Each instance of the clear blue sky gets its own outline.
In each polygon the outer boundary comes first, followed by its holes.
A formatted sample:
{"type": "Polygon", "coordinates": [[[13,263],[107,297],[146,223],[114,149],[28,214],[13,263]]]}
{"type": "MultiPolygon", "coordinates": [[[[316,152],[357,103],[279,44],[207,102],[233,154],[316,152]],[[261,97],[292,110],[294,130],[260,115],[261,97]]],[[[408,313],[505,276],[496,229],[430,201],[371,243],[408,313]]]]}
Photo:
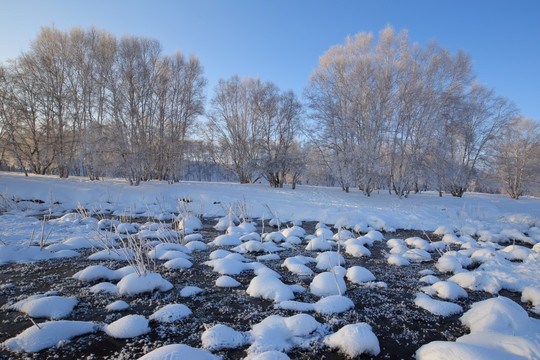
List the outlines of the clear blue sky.
{"type": "Polygon", "coordinates": [[[363,31],[377,33],[388,23],[397,30],[408,29],[410,40],[425,45],[431,38],[454,53],[458,48],[469,52],[475,63],[475,71],[479,80],[515,102],[524,116],[540,120],[540,0],[429,0],[425,1],[405,0],[352,0],[348,1],[260,0],[233,1],[217,0],[140,1],[130,0],[0,0],[0,63],[26,50],[43,25],[48,27],[53,23],[62,31],[78,25],[84,28],[93,25],[118,35],[131,34],[156,38],[161,42],[165,53],[171,53],[179,48],[184,54],[198,54],[209,82],[208,97],[212,96],[214,88],[220,78],[228,78],[233,75],[250,76],[273,81],[283,90],[292,89],[300,96],[319,57],[332,45],[344,42],[345,36],[363,31]]]}

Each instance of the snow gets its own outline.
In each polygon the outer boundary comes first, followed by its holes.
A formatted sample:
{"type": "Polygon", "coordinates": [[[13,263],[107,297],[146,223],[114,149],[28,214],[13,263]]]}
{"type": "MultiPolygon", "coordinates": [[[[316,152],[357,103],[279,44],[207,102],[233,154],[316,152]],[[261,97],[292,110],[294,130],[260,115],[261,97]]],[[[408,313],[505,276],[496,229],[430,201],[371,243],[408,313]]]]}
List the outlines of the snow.
{"type": "Polygon", "coordinates": [[[389,256],[388,255],[387,262],[390,265],[401,266],[405,266],[410,265],[410,263],[408,259],[400,255],[394,254],[393,254],[389,256]]]}
{"type": "Polygon", "coordinates": [[[168,304],[158,310],[148,317],[150,318],[148,319],[157,321],[161,323],[171,323],[189,316],[193,313],[186,305],[180,304],[168,304]]]}
{"type": "Polygon", "coordinates": [[[470,333],[459,338],[454,342],[437,341],[422,346],[416,353],[416,358],[420,360],[468,358],[473,359],[536,359],[540,358],[540,320],[530,318],[527,313],[520,305],[505,297],[498,297],[475,303],[460,319],[462,323],[470,329],[470,333]]]}
{"type": "Polygon", "coordinates": [[[193,264],[192,262],[184,258],[178,257],[180,258],[175,258],[168,261],[163,264],[166,268],[171,269],[185,269],[190,268],[194,265],[193,264]]]}
{"type": "Polygon", "coordinates": [[[301,345],[313,333],[320,328],[321,324],[317,322],[314,318],[306,314],[299,314],[289,317],[282,317],[278,315],[272,315],[266,318],[259,323],[254,325],[249,333],[251,340],[251,345],[248,349],[248,355],[263,353],[267,351],[277,351],[286,352],[297,346],[301,345]]]}
{"type": "Polygon", "coordinates": [[[247,356],[244,360],[290,360],[289,356],[287,354],[280,351],[270,350],[271,351],[267,351],[247,356]]]}
{"type": "Polygon", "coordinates": [[[340,254],[334,251],[327,251],[319,254],[315,259],[317,263],[316,267],[320,270],[328,270],[336,266],[345,264],[345,258],[340,254]]]}
{"type": "Polygon", "coordinates": [[[332,248],[332,244],[328,241],[324,239],[321,237],[316,237],[312,239],[311,239],[306,247],[306,250],[311,251],[322,251],[331,250],[332,248]]]}
{"type": "Polygon", "coordinates": [[[347,291],[346,285],[344,279],[340,276],[331,272],[324,272],[315,276],[312,281],[310,285],[310,290],[312,294],[322,297],[326,296],[337,295],[342,295],[347,291]]]}
{"type": "Polygon", "coordinates": [[[233,278],[229,276],[223,275],[218,278],[215,283],[217,287],[237,287],[241,285],[238,281],[233,278]]]}
{"type": "Polygon", "coordinates": [[[73,297],[68,298],[60,296],[48,296],[39,294],[31,296],[12,305],[8,308],[14,310],[26,313],[29,316],[35,318],[47,318],[52,320],[61,319],[67,317],[78,303],[77,299],[73,297]]]}
{"type": "Polygon", "coordinates": [[[121,279],[117,285],[119,294],[122,295],[134,295],[147,292],[153,292],[154,290],[161,291],[167,291],[173,288],[173,284],[162,278],[161,274],[149,272],[140,276],[138,274],[134,273],[127,275],[121,279]]]}
{"type": "Polygon", "coordinates": [[[22,352],[36,352],[58,345],[75,337],[98,331],[99,326],[91,322],[60,320],[62,321],[50,321],[39,324],[39,328],[34,325],[28,328],[15,337],[5,341],[2,346],[11,351],[22,352]]]}
{"type": "Polygon", "coordinates": [[[273,275],[263,274],[255,277],[251,280],[246,292],[251,296],[257,298],[263,298],[269,300],[277,302],[294,299],[294,293],[292,287],[285,284],[273,275]]]}
{"type": "Polygon", "coordinates": [[[343,327],[337,332],[324,338],[324,343],[329,347],[338,349],[349,357],[353,358],[361,355],[362,354],[378,355],[380,352],[379,341],[369,325],[365,323],[358,323],[356,324],[350,324],[343,327]]]}
{"type": "MultiPolygon", "coordinates": [[[[246,291],[251,296],[273,300],[275,308],[296,311],[314,311],[324,315],[339,314],[355,305],[344,294],[346,290],[345,280],[364,285],[361,291],[372,291],[377,285],[365,270],[335,268],[346,263],[335,250],[338,243],[342,252],[352,256],[370,256],[368,246],[385,239],[378,230],[403,229],[434,230],[443,237],[443,242],[430,242],[420,238],[393,239],[386,242],[389,249],[388,264],[401,265],[422,261],[426,263],[409,267],[435,269],[446,276],[424,273],[420,281],[431,285],[415,296],[414,304],[434,313],[446,316],[458,312],[459,305],[434,299],[430,295],[452,300],[467,296],[465,289],[496,294],[502,289],[519,293],[528,311],[539,313],[540,265],[540,199],[528,196],[516,201],[505,196],[467,193],[460,199],[428,192],[402,199],[380,192],[366,198],[354,189],[347,194],[335,188],[300,186],[294,192],[289,188],[273,189],[263,185],[186,182],[169,185],[158,182],[146,182],[137,187],[126,186],[125,180],[113,179],[95,182],[76,177],[66,179],[3,173],[0,177],[0,192],[16,199],[51,199],[51,193],[60,204],[15,203],[0,216],[0,238],[5,245],[0,246],[0,263],[36,261],[78,255],[75,249],[92,248],[100,250],[89,259],[126,260],[121,249],[103,249],[103,244],[93,234],[113,228],[122,233],[137,233],[137,237],[153,239],[177,238],[186,242],[186,246],[178,244],[159,244],[147,255],[170,260],[163,265],[175,270],[191,266],[187,254],[207,248],[200,234],[187,235],[200,227],[188,218],[181,219],[180,231],[158,223],[134,224],[110,220],[99,221],[71,212],[79,206],[89,209],[99,209],[107,201],[105,214],[137,214],[171,220],[178,205],[177,198],[190,198],[205,217],[227,216],[227,208],[222,206],[243,198],[250,209],[250,218],[259,218],[271,208],[275,219],[315,220],[321,222],[315,235],[308,235],[297,225],[270,233],[263,243],[252,222],[236,226],[226,217],[216,226],[229,233],[218,236],[207,245],[218,247],[239,246],[233,250],[247,254],[246,258],[222,249],[213,252],[206,264],[222,275],[236,275],[251,269],[256,274],[246,291]],[[284,284],[277,273],[257,261],[280,260],[279,255],[265,253],[307,245],[306,250],[324,252],[317,256],[317,270],[324,271],[312,278],[310,291],[321,299],[314,303],[294,301],[295,292],[306,291],[302,286],[284,284]],[[43,225],[45,234],[52,230],[44,249],[35,246],[43,225]],[[29,216],[42,215],[50,210],[58,219],[42,222],[29,216]],[[351,228],[366,235],[351,239],[351,228]],[[440,256],[436,249],[446,253],[436,262],[428,262],[440,256]],[[476,270],[468,271],[472,263],[480,265],[476,270]],[[33,232],[39,235],[29,245],[33,232]],[[325,223],[337,230],[335,235],[325,223]]],[[[497,302],[473,304],[461,320],[472,332],[452,342],[435,342],[418,349],[419,358],[465,358],[469,357],[501,359],[523,357],[538,358],[538,321],[530,318],[520,305],[496,298],[497,302]]],[[[141,292],[168,291],[173,285],[156,273],[147,273],[138,278],[131,266],[113,270],[100,265],[86,268],[74,275],[75,279],[91,283],[84,289],[94,293],[104,292],[115,295],[135,295],[141,292]],[[103,280],[112,282],[93,283],[103,280]]],[[[309,339],[322,339],[320,326],[313,332],[296,337],[282,320],[268,320],[254,326],[249,335],[247,358],[282,357],[292,348],[309,344],[309,339]]],[[[293,256],[273,265],[300,276],[313,276],[312,258],[293,256]]],[[[49,295],[31,305],[32,311],[38,309],[72,311],[59,305],[61,296],[49,295]],[[49,306],[40,305],[39,301],[50,301],[49,306]]],[[[141,331],[148,328],[148,319],[130,320],[136,325],[120,324],[120,333],[131,328],[141,331]]],[[[78,335],[66,325],[67,333],[50,340],[46,348],[78,335]]],[[[179,292],[181,296],[194,296],[204,290],[187,286],[179,292]]],[[[211,353],[177,344],[184,351],[197,351],[212,357],[211,353]]],[[[117,234],[107,234],[109,243],[116,247],[117,234]]],[[[346,320],[336,317],[333,324],[345,324],[346,320]]],[[[39,338],[27,340],[32,343],[40,343],[42,331],[39,338]]],[[[116,322],[105,327],[110,330],[116,322]]]]}
{"type": "Polygon", "coordinates": [[[122,300],[118,300],[107,305],[106,308],[109,311],[121,311],[126,310],[130,307],[129,304],[122,300]]]}
{"type": "Polygon", "coordinates": [[[112,270],[104,266],[100,265],[93,265],[86,268],[76,273],[72,277],[75,279],[82,281],[91,282],[102,279],[109,280],[119,280],[127,275],[135,272],[135,269],[131,266],[126,266],[116,270],[112,270]]]}
{"type": "Polygon", "coordinates": [[[89,291],[93,293],[99,293],[114,294],[112,295],[118,294],[118,288],[115,284],[108,282],[102,282],[90,287],[89,291]]]}
{"type": "Polygon", "coordinates": [[[459,305],[454,303],[444,301],[436,300],[425,294],[421,293],[417,293],[414,301],[415,305],[424,309],[436,315],[447,316],[457,314],[463,312],[463,308],[459,305]]]}
{"type": "Polygon", "coordinates": [[[351,243],[346,245],[346,253],[354,257],[370,257],[371,253],[369,249],[368,249],[362,245],[353,243],[351,243]]]}
{"type": "Polygon", "coordinates": [[[483,271],[479,271],[475,270],[475,271],[466,272],[462,272],[452,276],[448,280],[453,282],[465,288],[475,291],[483,291],[487,292],[491,294],[497,294],[502,288],[498,280],[492,275],[483,271]]]}
{"type": "Polygon", "coordinates": [[[203,292],[204,292],[204,290],[198,287],[194,286],[185,286],[180,292],[180,296],[185,297],[189,297],[194,296],[203,292]]]}
{"type": "Polygon", "coordinates": [[[201,339],[203,348],[215,351],[223,349],[240,347],[248,343],[249,339],[247,335],[243,332],[237,331],[232,328],[222,324],[218,324],[206,330],[202,334],[201,339]]]}
{"type": "Polygon", "coordinates": [[[226,256],[226,257],[221,258],[204,262],[205,265],[212,267],[214,272],[216,272],[222,275],[237,275],[246,270],[252,269],[252,266],[241,261],[226,256]]]}
{"type": "Polygon", "coordinates": [[[526,287],[522,292],[521,302],[531,302],[533,306],[534,307],[532,311],[540,315],[540,289],[539,287],[535,287],[529,286],[531,287],[526,287]]]}
{"type": "Polygon", "coordinates": [[[460,298],[464,298],[468,297],[467,292],[461,287],[455,283],[450,281],[440,281],[431,285],[431,289],[433,289],[439,297],[445,299],[456,300],[460,298]]]}
{"type": "Polygon", "coordinates": [[[462,271],[462,265],[459,261],[454,255],[445,254],[439,258],[436,264],[436,266],[437,270],[443,273],[457,273],[461,271],[462,271]]]}
{"type": "Polygon", "coordinates": [[[310,262],[304,257],[294,256],[296,257],[290,257],[284,260],[282,267],[286,267],[289,271],[299,276],[309,276],[313,274],[313,270],[312,270],[304,264],[310,262]]]}
{"type": "Polygon", "coordinates": [[[359,284],[360,284],[376,280],[375,276],[367,269],[363,267],[359,266],[351,266],[347,271],[346,276],[348,280],[354,283],[359,284]]]}
{"type": "Polygon", "coordinates": [[[437,282],[441,281],[439,278],[433,275],[427,275],[420,278],[419,281],[420,282],[432,285],[433,284],[437,282]]]}
{"type": "Polygon", "coordinates": [[[181,344],[169,344],[156,349],[140,358],[138,360],[161,360],[184,359],[211,360],[218,360],[221,358],[214,355],[210,352],[206,350],[191,347],[187,345],[181,344]]]}
{"type": "Polygon", "coordinates": [[[146,334],[151,331],[148,325],[148,320],[144,316],[138,315],[128,315],[119,319],[104,327],[106,334],[112,337],[124,339],[125,338],[131,338],[146,334]]]}
{"type": "Polygon", "coordinates": [[[283,301],[274,305],[275,309],[281,309],[304,312],[310,311],[314,311],[325,315],[342,313],[354,307],[354,303],[347,297],[339,295],[331,295],[320,299],[320,300],[313,304],[295,301],[283,301]]]}

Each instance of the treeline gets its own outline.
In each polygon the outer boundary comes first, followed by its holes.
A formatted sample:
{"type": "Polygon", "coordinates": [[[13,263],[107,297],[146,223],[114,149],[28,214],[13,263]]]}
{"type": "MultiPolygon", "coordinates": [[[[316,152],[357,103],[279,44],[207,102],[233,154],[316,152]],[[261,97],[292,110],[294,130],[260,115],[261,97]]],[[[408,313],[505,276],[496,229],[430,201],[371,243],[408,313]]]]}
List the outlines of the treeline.
{"type": "Polygon", "coordinates": [[[537,123],[520,117],[513,103],[476,81],[469,56],[462,52],[454,54],[434,43],[422,47],[409,41],[406,30],[397,34],[391,27],[383,28],[376,42],[372,34],[360,33],[331,48],[321,57],[304,93],[304,103],[291,91],[283,91],[270,82],[236,76],[220,80],[205,111],[206,80],[197,57],[186,58],[180,52],[165,56],[157,40],[131,36],[119,38],[102,30],[76,28],[67,32],[45,27],[31,44],[30,50],[0,66],[0,142],[2,164],[30,172],[66,177],[75,174],[97,179],[107,176],[124,176],[133,184],[152,179],[178,181],[183,179],[206,180],[236,180],[242,183],[256,182],[263,178],[274,187],[300,183],[340,186],[346,191],[356,186],[368,196],[375,190],[385,189],[401,196],[428,189],[460,196],[467,190],[506,191],[514,198],[537,188],[540,171],[540,131],[537,123]]]}

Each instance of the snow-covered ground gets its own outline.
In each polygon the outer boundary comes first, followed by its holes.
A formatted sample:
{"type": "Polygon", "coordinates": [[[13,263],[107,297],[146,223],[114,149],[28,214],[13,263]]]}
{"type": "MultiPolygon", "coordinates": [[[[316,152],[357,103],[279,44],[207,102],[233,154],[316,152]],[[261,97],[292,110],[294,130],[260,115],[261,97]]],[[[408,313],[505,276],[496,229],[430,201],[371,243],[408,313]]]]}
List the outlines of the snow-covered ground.
{"type": "MultiPolygon", "coordinates": [[[[35,352],[65,344],[78,336],[105,336],[121,339],[140,338],[158,329],[174,329],[178,323],[197,322],[197,317],[209,317],[194,307],[232,292],[237,307],[255,301],[268,307],[259,310],[268,315],[240,328],[216,320],[191,334],[191,344],[171,344],[147,353],[146,358],[159,359],[178,354],[208,358],[241,347],[249,359],[286,359],[291,351],[306,351],[315,346],[352,357],[362,354],[392,356],[379,342],[387,336],[360,299],[402,298],[404,308],[414,307],[415,314],[426,314],[443,322],[459,313],[462,335],[449,341],[418,342],[417,359],[461,358],[540,358],[540,224],[540,198],[523,198],[517,201],[501,195],[467,194],[461,199],[424,192],[402,200],[383,191],[368,198],[356,191],[347,194],[336,188],[301,186],[296,189],[273,189],[266,185],[186,182],[172,184],[149,182],[133,188],[123,180],[90,181],[80,178],[62,179],[0,172],[0,268],[13,263],[47,261],[78,264],[67,280],[79,294],[64,294],[40,284],[41,292],[29,290],[32,286],[11,283],[8,276],[1,277],[0,297],[7,302],[1,309],[39,319],[23,331],[2,342],[2,349],[13,352],[35,352]],[[102,321],[77,321],[78,308],[86,306],[83,296],[96,297],[108,314],[102,321]],[[394,236],[396,228],[432,231],[403,239],[394,236]],[[210,239],[197,215],[215,219],[215,233],[210,239]],[[155,304],[140,315],[136,299],[154,294],[142,302],[155,304]],[[204,273],[201,283],[184,283],[188,275],[204,273]],[[305,222],[320,222],[308,233],[301,225],[305,222]],[[189,307],[177,300],[183,298],[197,297],[189,307]],[[503,290],[512,294],[514,300],[499,295],[503,290]],[[232,223],[233,217],[242,220],[246,215],[249,221],[232,223]],[[267,220],[263,229],[261,219],[267,220]]],[[[382,303],[369,306],[402,306],[382,303]]]]}
{"type": "Polygon", "coordinates": [[[540,216],[540,199],[528,197],[512,200],[508,196],[473,193],[466,193],[462,199],[446,195],[441,199],[434,191],[413,195],[406,199],[399,199],[394,195],[389,195],[387,191],[375,192],[369,198],[353,188],[349,194],[338,188],[299,186],[295,191],[289,188],[275,189],[263,184],[246,184],[191,182],[182,182],[170,185],[163,182],[148,182],[136,187],[127,185],[125,180],[90,181],[85,178],[72,177],[68,179],[44,176],[31,176],[2,172],[0,176],[0,194],[7,194],[23,200],[39,199],[45,202],[42,207],[58,201],[62,205],[52,206],[53,210],[60,208],[75,209],[79,204],[88,209],[108,207],[120,214],[152,212],[156,216],[161,211],[176,211],[178,204],[177,199],[191,199],[204,216],[222,216],[224,207],[239,201],[246,203],[250,215],[254,217],[269,216],[266,205],[284,221],[303,220],[315,220],[334,225],[338,220],[350,224],[366,224],[387,229],[418,229],[433,230],[442,225],[460,228],[470,224],[473,228],[502,225],[501,220],[518,224],[535,222],[540,216]]]}

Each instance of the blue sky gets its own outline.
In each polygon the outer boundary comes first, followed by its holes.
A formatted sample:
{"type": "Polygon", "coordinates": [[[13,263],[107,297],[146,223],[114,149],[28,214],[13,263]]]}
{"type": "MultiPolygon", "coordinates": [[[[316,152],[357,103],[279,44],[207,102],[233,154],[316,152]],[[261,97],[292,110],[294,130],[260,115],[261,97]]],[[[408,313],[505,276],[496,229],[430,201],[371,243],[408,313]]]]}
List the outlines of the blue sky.
{"type": "Polygon", "coordinates": [[[345,36],[363,31],[376,33],[390,23],[396,30],[408,29],[410,40],[425,45],[431,38],[454,53],[458,48],[469,52],[475,63],[475,72],[480,81],[496,89],[497,94],[507,97],[514,101],[524,116],[540,120],[540,14],[540,0],[503,1],[457,0],[401,1],[375,0],[338,1],[270,0],[233,1],[203,0],[179,1],[77,0],[0,0],[0,63],[28,49],[30,41],[38,34],[41,26],[55,26],[63,31],[78,25],[85,28],[91,25],[107,30],[117,35],[132,34],[156,38],[162,43],[165,54],[179,49],[186,54],[198,54],[209,83],[207,93],[210,98],[218,80],[235,75],[250,76],[272,81],[284,90],[292,89],[300,96],[319,57],[332,45],[344,42],[345,36]]]}

